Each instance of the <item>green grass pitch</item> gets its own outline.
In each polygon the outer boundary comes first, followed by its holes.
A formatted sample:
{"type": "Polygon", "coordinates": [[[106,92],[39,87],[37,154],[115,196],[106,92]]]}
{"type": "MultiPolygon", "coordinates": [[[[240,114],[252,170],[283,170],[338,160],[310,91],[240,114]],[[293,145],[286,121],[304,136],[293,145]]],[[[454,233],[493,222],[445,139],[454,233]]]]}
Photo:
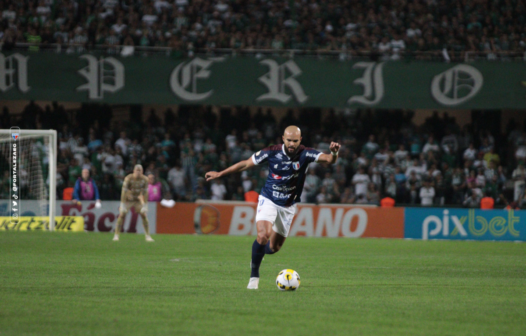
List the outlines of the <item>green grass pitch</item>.
{"type": "Polygon", "coordinates": [[[15,335],[294,335],[526,335],[526,244],[517,243],[432,241],[370,239],[289,238],[279,253],[265,258],[262,264],[260,290],[247,291],[251,245],[255,237],[155,235],[156,243],[145,243],[143,235],[123,234],[120,242],[113,242],[110,234],[84,233],[0,232],[0,336],[15,335]],[[301,275],[301,287],[295,292],[281,292],[276,288],[275,279],[279,271],[291,267],[301,275]]]}

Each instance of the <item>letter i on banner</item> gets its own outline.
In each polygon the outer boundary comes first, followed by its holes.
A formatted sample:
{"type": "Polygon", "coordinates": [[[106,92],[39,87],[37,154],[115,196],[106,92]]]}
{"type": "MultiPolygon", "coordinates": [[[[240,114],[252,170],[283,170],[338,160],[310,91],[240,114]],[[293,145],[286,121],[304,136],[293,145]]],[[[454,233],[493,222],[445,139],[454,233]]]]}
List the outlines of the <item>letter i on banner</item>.
{"type": "Polygon", "coordinates": [[[10,194],[11,192],[10,212],[11,220],[10,220],[12,227],[18,223],[20,210],[19,187],[18,163],[19,161],[19,151],[20,153],[19,143],[20,127],[11,127],[11,159],[11,183],[10,194]]]}

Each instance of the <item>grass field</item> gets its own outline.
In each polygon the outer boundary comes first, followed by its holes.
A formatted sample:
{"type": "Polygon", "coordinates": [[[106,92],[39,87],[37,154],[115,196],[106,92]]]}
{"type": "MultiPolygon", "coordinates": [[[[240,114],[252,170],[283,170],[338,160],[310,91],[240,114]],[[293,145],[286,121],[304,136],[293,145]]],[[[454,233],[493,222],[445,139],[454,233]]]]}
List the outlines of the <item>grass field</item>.
{"type": "Polygon", "coordinates": [[[334,239],[290,238],[279,253],[265,258],[261,270],[260,290],[247,291],[252,237],[155,235],[156,243],[146,243],[143,236],[122,234],[120,242],[112,242],[110,234],[27,232],[0,232],[0,335],[292,335],[526,335],[526,244],[485,242],[432,242],[376,239],[334,239]],[[283,268],[292,268],[300,274],[302,281],[297,292],[280,292],[275,285],[275,276],[283,268]]]}

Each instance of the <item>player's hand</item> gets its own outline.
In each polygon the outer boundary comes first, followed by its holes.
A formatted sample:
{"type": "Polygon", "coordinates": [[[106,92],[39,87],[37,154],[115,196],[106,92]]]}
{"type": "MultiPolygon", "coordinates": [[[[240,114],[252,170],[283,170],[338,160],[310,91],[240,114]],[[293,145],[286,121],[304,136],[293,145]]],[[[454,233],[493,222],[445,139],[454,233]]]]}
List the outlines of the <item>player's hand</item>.
{"type": "Polygon", "coordinates": [[[341,146],[339,143],[335,142],[331,142],[329,150],[334,153],[338,152],[341,146]]]}
{"type": "Polygon", "coordinates": [[[212,171],[205,173],[205,177],[207,182],[209,181],[217,178],[220,177],[220,173],[218,172],[212,171]]]}
{"type": "Polygon", "coordinates": [[[143,204],[145,203],[143,194],[139,194],[138,197],[138,199],[142,205],[143,204]]]}

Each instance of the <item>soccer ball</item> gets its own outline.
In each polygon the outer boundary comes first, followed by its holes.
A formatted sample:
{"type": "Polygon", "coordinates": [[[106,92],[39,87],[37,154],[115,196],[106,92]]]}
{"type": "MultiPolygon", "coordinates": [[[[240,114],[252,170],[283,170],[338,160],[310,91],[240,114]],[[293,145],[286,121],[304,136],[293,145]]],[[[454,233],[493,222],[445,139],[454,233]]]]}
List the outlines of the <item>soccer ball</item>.
{"type": "Polygon", "coordinates": [[[294,291],[299,287],[300,283],[300,278],[299,274],[295,271],[291,269],[285,269],[281,271],[280,271],[278,275],[276,280],[276,284],[279,289],[283,291],[294,291]]]}

